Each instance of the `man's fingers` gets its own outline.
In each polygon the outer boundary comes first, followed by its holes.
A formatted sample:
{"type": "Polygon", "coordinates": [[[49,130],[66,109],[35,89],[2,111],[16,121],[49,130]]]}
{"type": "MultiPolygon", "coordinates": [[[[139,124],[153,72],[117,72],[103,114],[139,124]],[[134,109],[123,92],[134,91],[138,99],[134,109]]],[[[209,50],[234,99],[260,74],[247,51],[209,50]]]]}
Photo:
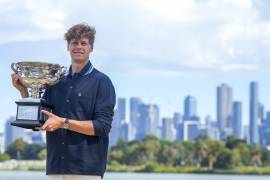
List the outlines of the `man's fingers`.
{"type": "Polygon", "coordinates": [[[43,130],[45,130],[48,126],[49,125],[45,122],[41,128],[43,130]]]}
{"type": "Polygon", "coordinates": [[[45,110],[42,110],[41,112],[49,117],[53,117],[54,115],[54,114],[45,110]]]}
{"type": "Polygon", "coordinates": [[[41,131],[44,130],[40,127],[36,127],[32,130],[35,131],[41,131]]]}

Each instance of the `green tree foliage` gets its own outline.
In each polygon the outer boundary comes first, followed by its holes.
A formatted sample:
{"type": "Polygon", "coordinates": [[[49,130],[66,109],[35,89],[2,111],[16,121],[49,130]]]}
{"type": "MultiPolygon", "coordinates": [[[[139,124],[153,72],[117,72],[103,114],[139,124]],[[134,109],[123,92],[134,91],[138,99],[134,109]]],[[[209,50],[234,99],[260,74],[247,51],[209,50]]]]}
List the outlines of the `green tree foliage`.
{"type": "Polygon", "coordinates": [[[119,141],[116,146],[112,147],[109,154],[110,163],[116,165],[141,165],[145,166],[145,171],[153,171],[159,164],[165,166],[171,167],[184,166],[188,166],[207,167],[211,171],[215,168],[226,169],[241,166],[266,166],[270,164],[270,151],[266,149],[255,145],[250,147],[244,140],[240,140],[232,136],[223,141],[217,141],[211,140],[206,136],[200,136],[192,142],[190,141],[179,142],[179,141],[172,142],[160,140],[153,136],[147,136],[140,142],[136,141],[126,142],[122,140],[119,141]]]}
{"type": "Polygon", "coordinates": [[[47,152],[46,148],[44,148],[40,150],[38,154],[38,159],[43,160],[45,160],[47,156],[47,152]]]}
{"type": "Polygon", "coordinates": [[[10,160],[10,156],[8,154],[4,153],[2,154],[0,154],[0,162],[1,162],[5,161],[10,160]]]}
{"type": "Polygon", "coordinates": [[[18,139],[16,140],[11,144],[8,146],[7,153],[12,157],[10,158],[15,159],[19,160],[23,158],[23,152],[27,144],[28,143],[25,143],[22,139],[18,139]]]}
{"type": "Polygon", "coordinates": [[[39,159],[38,153],[45,147],[40,145],[34,144],[28,144],[21,139],[18,139],[13,142],[13,143],[8,146],[6,153],[13,159],[22,160],[20,159],[29,160],[39,159]]]}

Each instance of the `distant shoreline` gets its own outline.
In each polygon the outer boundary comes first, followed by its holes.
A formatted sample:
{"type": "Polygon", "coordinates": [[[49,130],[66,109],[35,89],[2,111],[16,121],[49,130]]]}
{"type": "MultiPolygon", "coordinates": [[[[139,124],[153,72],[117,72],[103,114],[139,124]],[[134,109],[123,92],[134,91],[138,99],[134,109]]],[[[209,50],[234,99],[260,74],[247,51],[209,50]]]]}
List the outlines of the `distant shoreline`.
{"type": "MultiPolygon", "coordinates": [[[[182,167],[178,166],[176,167],[147,164],[148,165],[138,166],[116,165],[108,165],[107,168],[107,172],[117,172],[124,173],[128,172],[137,173],[170,173],[193,174],[208,174],[241,175],[270,175],[270,166],[262,167],[238,167],[230,169],[215,169],[211,171],[204,167],[182,167]]],[[[9,160],[11,161],[1,162],[0,165],[0,171],[45,171],[46,163],[46,161],[36,160],[23,160],[19,161],[15,160],[9,160]]]]}

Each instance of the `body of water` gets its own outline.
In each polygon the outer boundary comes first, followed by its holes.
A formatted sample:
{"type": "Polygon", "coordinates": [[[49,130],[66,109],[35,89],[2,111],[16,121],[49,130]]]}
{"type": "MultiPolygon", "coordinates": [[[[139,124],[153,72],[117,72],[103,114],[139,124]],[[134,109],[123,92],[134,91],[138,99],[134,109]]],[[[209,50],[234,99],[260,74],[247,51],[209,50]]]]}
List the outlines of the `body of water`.
{"type": "MultiPolygon", "coordinates": [[[[163,173],[165,174],[147,173],[108,173],[110,172],[106,173],[103,179],[106,180],[269,180],[270,176],[266,176],[262,175],[263,176],[255,175],[222,175],[200,174],[169,174],[163,173]]],[[[45,172],[25,171],[0,171],[0,180],[23,180],[21,179],[28,180],[47,180],[47,175],[46,177],[45,172]]]]}

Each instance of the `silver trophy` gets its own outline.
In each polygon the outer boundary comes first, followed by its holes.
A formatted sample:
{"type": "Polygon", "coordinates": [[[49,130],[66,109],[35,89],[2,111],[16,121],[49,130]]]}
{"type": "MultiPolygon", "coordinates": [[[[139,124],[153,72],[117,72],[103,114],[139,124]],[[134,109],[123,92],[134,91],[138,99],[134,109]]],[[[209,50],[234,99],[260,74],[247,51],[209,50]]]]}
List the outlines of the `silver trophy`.
{"type": "Polygon", "coordinates": [[[54,107],[46,102],[42,97],[46,87],[56,84],[65,73],[66,71],[66,67],[61,66],[58,64],[54,64],[42,62],[37,62],[23,61],[25,62],[12,63],[11,68],[15,73],[19,75],[19,80],[24,86],[28,88],[30,95],[28,98],[23,98],[17,101],[16,100],[17,108],[16,120],[11,123],[11,125],[29,129],[34,129],[41,126],[46,121],[46,117],[41,113],[41,109],[42,110],[52,111],[54,107]]]}

